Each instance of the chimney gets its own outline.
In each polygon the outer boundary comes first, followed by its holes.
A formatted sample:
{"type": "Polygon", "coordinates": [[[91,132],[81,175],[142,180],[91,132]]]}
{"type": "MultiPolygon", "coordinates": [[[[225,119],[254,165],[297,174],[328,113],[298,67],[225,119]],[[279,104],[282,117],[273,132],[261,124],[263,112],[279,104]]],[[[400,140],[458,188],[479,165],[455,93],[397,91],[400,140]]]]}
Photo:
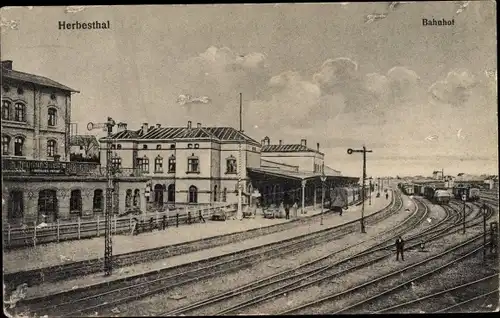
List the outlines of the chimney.
{"type": "Polygon", "coordinates": [[[267,138],[267,145],[270,145],[270,138],[267,138]]]}
{"type": "Polygon", "coordinates": [[[193,122],[189,121],[188,122],[187,128],[190,129],[191,129],[192,125],[192,123],[193,122]]]}
{"type": "Polygon", "coordinates": [[[119,132],[124,131],[127,129],[127,123],[119,122],[121,123],[118,123],[117,127],[118,127],[117,131],[119,132]]]}
{"type": "Polygon", "coordinates": [[[317,150],[319,153],[320,149],[320,143],[317,143],[317,150]]]}
{"type": "Polygon", "coordinates": [[[305,139],[301,139],[301,145],[303,146],[307,146],[307,140],[305,139]]]}
{"type": "Polygon", "coordinates": [[[156,128],[160,128],[161,126],[161,124],[156,124],[156,128]]]}
{"type": "Polygon", "coordinates": [[[282,146],[282,140],[279,140],[279,146],[282,146]]]}
{"type": "Polygon", "coordinates": [[[148,131],[148,123],[144,123],[143,122],[142,127],[143,134],[146,134],[148,131]]]}
{"type": "Polygon", "coordinates": [[[197,128],[201,128],[201,123],[197,123],[197,128]]]}
{"type": "Polygon", "coordinates": [[[261,141],[261,146],[264,146],[265,145],[265,141],[267,140],[263,139],[261,141]]]}
{"type": "Polygon", "coordinates": [[[12,70],[12,66],[13,62],[12,60],[4,60],[6,61],[1,61],[1,65],[3,69],[4,68],[7,69],[12,70]]]}

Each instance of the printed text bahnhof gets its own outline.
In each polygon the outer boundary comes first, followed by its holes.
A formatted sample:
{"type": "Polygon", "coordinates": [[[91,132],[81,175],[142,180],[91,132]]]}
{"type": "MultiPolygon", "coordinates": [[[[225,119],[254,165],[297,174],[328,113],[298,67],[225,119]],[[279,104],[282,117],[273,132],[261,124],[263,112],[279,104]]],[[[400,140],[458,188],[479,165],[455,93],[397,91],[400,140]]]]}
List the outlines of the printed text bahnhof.
{"type": "Polygon", "coordinates": [[[108,20],[109,21],[104,21],[98,22],[100,21],[88,22],[72,22],[58,21],[58,24],[59,30],[75,30],[88,29],[86,30],[93,29],[110,29],[110,21],[108,20]]]}

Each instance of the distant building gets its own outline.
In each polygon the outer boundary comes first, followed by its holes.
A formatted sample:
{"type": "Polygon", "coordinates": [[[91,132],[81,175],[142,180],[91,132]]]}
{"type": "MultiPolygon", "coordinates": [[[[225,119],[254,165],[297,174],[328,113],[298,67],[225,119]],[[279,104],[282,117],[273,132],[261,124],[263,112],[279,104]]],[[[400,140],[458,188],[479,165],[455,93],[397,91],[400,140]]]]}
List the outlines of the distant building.
{"type": "Polygon", "coordinates": [[[96,160],[98,160],[99,156],[99,143],[97,139],[94,135],[71,135],[70,138],[70,157],[71,161],[96,160]]]}
{"type": "Polygon", "coordinates": [[[442,180],[443,178],[443,171],[433,171],[432,178],[436,180],[442,180]]]}

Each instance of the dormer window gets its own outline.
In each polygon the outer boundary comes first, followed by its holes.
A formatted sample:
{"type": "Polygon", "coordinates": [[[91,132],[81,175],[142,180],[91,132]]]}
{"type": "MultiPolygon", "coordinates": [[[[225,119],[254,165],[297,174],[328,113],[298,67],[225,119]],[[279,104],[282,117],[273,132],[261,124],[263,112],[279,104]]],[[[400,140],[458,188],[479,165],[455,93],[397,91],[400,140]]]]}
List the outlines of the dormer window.
{"type": "Polygon", "coordinates": [[[237,172],[237,162],[235,157],[231,155],[231,156],[226,159],[226,173],[229,174],[236,174],[237,172]]]}

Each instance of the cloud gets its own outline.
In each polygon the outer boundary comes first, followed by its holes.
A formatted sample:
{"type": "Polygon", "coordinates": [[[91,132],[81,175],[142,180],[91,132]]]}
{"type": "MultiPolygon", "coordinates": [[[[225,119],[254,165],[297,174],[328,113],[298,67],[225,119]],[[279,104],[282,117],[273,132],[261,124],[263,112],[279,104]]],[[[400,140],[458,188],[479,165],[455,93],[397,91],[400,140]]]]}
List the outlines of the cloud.
{"type": "Polygon", "coordinates": [[[478,82],[474,75],[466,70],[455,70],[450,72],[449,72],[445,80],[437,81],[429,87],[428,91],[431,101],[457,106],[462,106],[470,99],[473,89],[477,86],[478,82]]]}
{"type": "Polygon", "coordinates": [[[303,80],[300,74],[296,72],[288,71],[271,78],[268,82],[268,86],[270,93],[267,99],[252,101],[245,114],[254,122],[265,122],[271,125],[276,124],[295,124],[303,122],[305,115],[319,103],[321,95],[321,90],[316,84],[303,80]]]}

